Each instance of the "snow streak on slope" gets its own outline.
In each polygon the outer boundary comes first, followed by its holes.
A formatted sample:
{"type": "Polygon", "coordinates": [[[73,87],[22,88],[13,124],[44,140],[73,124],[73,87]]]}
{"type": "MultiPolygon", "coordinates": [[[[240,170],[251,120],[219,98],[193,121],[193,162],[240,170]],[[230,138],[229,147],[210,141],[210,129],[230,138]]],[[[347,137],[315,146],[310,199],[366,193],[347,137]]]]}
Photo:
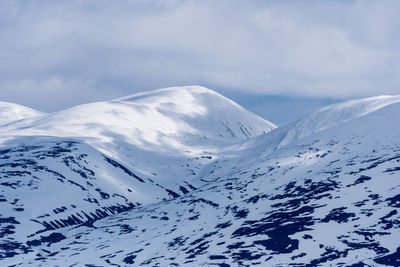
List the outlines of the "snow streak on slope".
{"type": "Polygon", "coordinates": [[[23,119],[37,117],[43,115],[44,113],[35,110],[30,108],[15,104],[11,103],[4,102],[0,102],[0,126],[15,121],[23,119]]]}
{"type": "MultiPolygon", "coordinates": [[[[86,224],[70,226],[56,216],[63,213],[71,214],[72,204],[42,218],[53,219],[53,228],[28,236],[24,229],[23,208],[30,205],[18,206],[23,197],[20,193],[29,179],[34,183],[38,179],[24,172],[31,172],[40,178],[38,184],[51,182],[53,188],[58,177],[50,172],[59,170],[70,175],[60,183],[80,183],[88,191],[75,192],[78,203],[75,211],[84,206],[80,201],[86,193],[96,199],[105,212],[112,212],[106,208],[120,204],[113,195],[119,188],[123,190],[140,188],[139,192],[145,192],[146,186],[152,184],[149,175],[136,171],[145,167],[141,162],[134,166],[127,163],[143,155],[144,150],[131,147],[129,151],[121,147],[115,150],[120,158],[112,158],[75,138],[76,143],[63,143],[55,137],[21,137],[24,141],[4,141],[9,148],[1,154],[9,165],[0,167],[3,172],[20,171],[25,178],[9,173],[7,178],[15,188],[5,191],[16,195],[4,197],[2,201],[9,209],[4,214],[13,214],[1,219],[1,230],[5,237],[0,243],[0,248],[10,252],[1,254],[4,264],[31,265],[69,265],[80,264],[132,266],[317,266],[325,265],[342,266],[398,266],[400,259],[399,237],[400,171],[400,103],[367,99],[324,109],[329,110],[326,117],[319,115],[320,123],[310,122],[315,114],[283,129],[277,129],[248,141],[243,137],[243,143],[226,146],[203,154],[204,158],[183,157],[177,163],[155,154],[152,164],[157,165],[160,159],[178,175],[187,164],[192,167],[201,162],[201,167],[191,179],[179,179],[186,190],[179,191],[179,186],[171,193],[180,193],[176,198],[148,205],[128,207],[125,212],[106,217],[102,212],[94,210],[86,224]],[[293,138],[284,145],[280,145],[290,131],[294,131],[300,125],[308,125],[306,135],[293,138]],[[110,181],[103,178],[105,172],[111,172],[110,181]],[[132,187],[120,186],[121,182],[127,183],[132,187]],[[194,182],[197,189],[189,187],[194,182]],[[54,159],[47,155],[57,155],[54,159]],[[34,163],[25,160],[30,158],[34,163]]],[[[136,101],[150,96],[146,94],[130,97],[124,101],[136,101]]],[[[205,139],[206,147],[218,147],[208,140],[216,137],[205,139]]],[[[86,215],[78,210],[76,218],[82,220],[86,215]]],[[[171,186],[153,194],[160,196],[171,186]]],[[[158,168],[159,175],[168,168],[158,168]]],[[[88,204],[91,210],[96,204],[88,204]]]]}

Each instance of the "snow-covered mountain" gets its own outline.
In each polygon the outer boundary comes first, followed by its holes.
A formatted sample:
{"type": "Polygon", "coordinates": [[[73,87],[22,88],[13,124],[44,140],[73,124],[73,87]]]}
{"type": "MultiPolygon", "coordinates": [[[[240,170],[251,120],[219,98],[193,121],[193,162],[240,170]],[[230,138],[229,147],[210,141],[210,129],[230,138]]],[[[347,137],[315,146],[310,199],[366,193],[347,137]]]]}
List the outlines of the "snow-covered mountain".
{"type": "Polygon", "coordinates": [[[5,102],[0,102],[0,126],[9,123],[24,119],[36,117],[43,115],[44,113],[41,112],[27,107],[11,103],[5,102]]]}
{"type": "Polygon", "coordinates": [[[302,119],[283,128],[285,132],[284,137],[279,145],[282,146],[289,143],[295,139],[300,139],[309,135],[346,122],[368,114],[389,105],[400,102],[400,96],[379,96],[377,97],[373,97],[357,100],[353,100],[328,106],[310,114],[302,119]]]}
{"type": "Polygon", "coordinates": [[[400,176],[400,97],[378,97],[347,102],[324,108],[291,124],[274,129],[274,125],[250,113],[229,100],[201,86],[163,89],[111,101],[83,105],[64,111],[9,123],[1,127],[0,174],[0,261],[7,265],[52,265],[69,266],[73,264],[153,266],[318,266],[375,266],[380,265],[399,266],[400,256],[399,240],[400,176]]]}
{"type": "Polygon", "coordinates": [[[251,138],[274,129],[275,125],[249,112],[230,100],[215,92],[206,88],[197,86],[188,86],[162,89],[130,96],[106,102],[98,102],[78,106],[59,112],[40,117],[29,121],[18,121],[1,131],[9,134],[28,135],[48,135],[62,137],[76,137],[90,139],[89,143],[100,148],[104,148],[104,143],[112,143],[116,140],[122,139],[127,143],[140,147],[145,147],[149,150],[154,146],[158,151],[162,142],[166,149],[180,149],[186,145],[192,147],[198,145],[202,146],[206,143],[211,146],[215,145],[219,147],[223,144],[251,138]]]}
{"type": "MultiPolygon", "coordinates": [[[[37,114],[26,119],[9,122],[0,128],[1,155],[0,162],[2,214],[7,214],[6,219],[15,218],[19,224],[14,226],[16,235],[25,237],[41,232],[73,225],[78,225],[91,223],[101,218],[139,206],[181,196],[204,184],[201,179],[203,168],[210,170],[209,164],[225,156],[219,153],[234,144],[271,130],[276,126],[251,113],[224,97],[206,88],[193,86],[157,90],[107,102],[92,103],[51,114],[37,114]]],[[[9,239],[0,241],[0,246],[7,247],[20,238],[9,239]]],[[[20,249],[17,243],[12,247],[20,249]]]]}

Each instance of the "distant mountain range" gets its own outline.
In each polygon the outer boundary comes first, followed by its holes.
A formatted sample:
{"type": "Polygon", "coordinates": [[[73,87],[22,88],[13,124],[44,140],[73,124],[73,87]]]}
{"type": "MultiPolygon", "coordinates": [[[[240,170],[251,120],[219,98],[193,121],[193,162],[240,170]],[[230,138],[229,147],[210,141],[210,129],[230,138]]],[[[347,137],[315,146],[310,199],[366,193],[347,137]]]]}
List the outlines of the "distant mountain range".
{"type": "Polygon", "coordinates": [[[183,266],[400,266],[400,96],[381,96],[345,102],[325,107],[290,124],[279,127],[251,113],[225,97],[204,87],[190,86],[161,89],[104,102],[91,103],[48,114],[10,103],[0,102],[0,266],[183,266]]]}

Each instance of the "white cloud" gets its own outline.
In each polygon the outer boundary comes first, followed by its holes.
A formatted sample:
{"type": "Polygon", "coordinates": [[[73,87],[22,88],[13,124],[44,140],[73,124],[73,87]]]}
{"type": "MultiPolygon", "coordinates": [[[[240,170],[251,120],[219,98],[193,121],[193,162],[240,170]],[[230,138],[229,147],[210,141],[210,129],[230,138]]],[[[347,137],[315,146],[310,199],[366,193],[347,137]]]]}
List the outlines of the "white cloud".
{"type": "Polygon", "coordinates": [[[138,91],[173,85],[200,84],[247,92],[336,97],[345,97],[400,93],[400,19],[396,12],[400,7],[399,1],[375,1],[369,0],[347,1],[190,1],[111,1],[107,0],[65,1],[22,1],[4,0],[0,11],[0,100],[27,98],[40,106],[40,101],[46,102],[49,93],[70,96],[70,104],[74,103],[72,94],[83,94],[88,101],[108,96],[128,94],[138,91]]]}

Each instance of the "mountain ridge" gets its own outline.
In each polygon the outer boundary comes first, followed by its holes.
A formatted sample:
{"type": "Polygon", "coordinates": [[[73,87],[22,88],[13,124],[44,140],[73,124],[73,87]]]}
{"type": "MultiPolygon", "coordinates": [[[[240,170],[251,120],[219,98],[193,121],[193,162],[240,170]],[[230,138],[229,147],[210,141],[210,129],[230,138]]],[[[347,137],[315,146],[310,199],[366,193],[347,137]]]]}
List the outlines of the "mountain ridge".
{"type": "MultiPolygon", "coordinates": [[[[234,139],[246,139],[277,127],[271,123],[249,112],[234,102],[211,90],[196,86],[180,87],[166,88],[134,95],[105,102],[97,102],[76,106],[63,111],[52,113],[40,118],[36,121],[25,123],[21,122],[13,125],[15,129],[8,127],[7,131],[13,130],[18,135],[18,127],[25,129],[29,127],[43,135],[50,134],[57,134],[61,136],[72,136],[87,135],[91,137],[101,136],[100,130],[92,134],[84,129],[86,123],[92,128],[98,124],[104,125],[109,131],[118,126],[119,134],[129,131],[126,135],[142,131],[145,139],[150,136],[154,139],[161,134],[166,135],[192,134],[207,138],[224,139],[219,141],[234,139]],[[138,126],[128,125],[129,124],[138,124],[138,126]],[[114,119],[117,123],[111,123],[114,119]],[[213,133],[216,129],[219,132],[213,133]],[[240,125],[250,123],[249,125],[240,125]]],[[[139,133],[132,140],[139,137],[139,133]]]]}
{"type": "MultiPolygon", "coordinates": [[[[202,142],[182,143],[185,150],[179,149],[156,153],[156,149],[147,149],[125,140],[115,141],[127,135],[123,134],[102,147],[88,139],[66,134],[57,136],[13,135],[19,131],[31,131],[28,121],[0,127],[0,161],[1,189],[0,246],[0,263],[21,265],[78,264],[84,263],[96,265],[147,265],[222,266],[285,265],[318,266],[330,264],[355,266],[372,265],[396,266],[399,262],[397,241],[400,225],[396,217],[399,207],[400,187],[398,183],[400,152],[400,96],[370,98],[326,107],[293,123],[250,138],[245,135],[218,143],[226,137],[198,138],[202,142]]],[[[130,99],[139,107],[141,101],[150,102],[152,111],[166,113],[171,117],[196,105],[171,105],[169,90],[156,91],[156,96],[146,93],[110,101],[124,104],[130,99]]],[[[208,89],[193,88],[208,95],[208,89]]],[[[169,140],[165,134],[160,140],[169,140]]],[[[263,123],[267,129],[272,125],[263,123]]]]}

